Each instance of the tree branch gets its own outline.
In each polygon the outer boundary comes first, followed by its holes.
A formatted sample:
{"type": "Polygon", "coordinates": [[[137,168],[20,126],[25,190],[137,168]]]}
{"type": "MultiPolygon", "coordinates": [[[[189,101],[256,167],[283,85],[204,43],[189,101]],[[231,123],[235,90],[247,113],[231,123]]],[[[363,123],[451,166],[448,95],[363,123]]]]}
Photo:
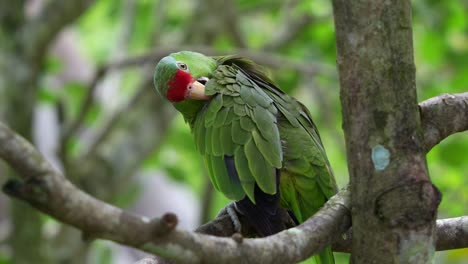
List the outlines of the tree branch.
{"type": "Polygon", "coordinates": [[[413,51],[412,17],[411,0],[382,1],[362,0],[355,1],[333,0],[333,7],[337,52],[337,63],[340,81],[340,95],[352,195],[353,251],[351,263],[429,263],[433,257],[437,208],[440,201],[440,193],[430,181],[428,174],[416,94],[415,79],[415,69],[413,51]]]}
{"type": "Polygon", "coordinates": [[[93,156],[97,150],[100,146],[114,129],[116,126],[119,120],[121,120],[122,116],[130,111],[146,94],[148,89],[152,89],[151,88],[153,82],[152,78],[145,77],[142,81],[134,95],[130,99],[125,106],[123,106],[114,112],[108,120],[106,120],[104,125],[100,129],[97,133],[97,135],[92,141],[89,148],[86,152],[85,156],[89,155],[93,156]]]}
{"type": "Polygon", "coordinates": [[[460,248],[468,248],[468,216],[463,216],[461,217],[453,218],[437,220],[437,231],[436,250],[446,250],[460,248]]]}
{"type": "Polygon", "coordinates": [[[419,104],[422,126],[424,130],[424,147],[427,152],[444,139],[450,135],[459,132],[468,130],[468,92],[455,94],[444,94],[427,100],[419,104]]]}
{"type": "Polygon", "coordinates": [[[99,68],[96,73],[91,82],[86,92],[86,94],[79,108],[79,112],[74,120],[71,121],[69,125],[66,124],[65,128],[61,136],[60,151],[61,156],[66,157],[66,147],[70,139],[73,135],[78,130],[85,119],[86,115],[90,110],[94,102],[94,95],[99,82],[101,81],[105,74],[108,68],[99,68]]]}
{"type": "Polygon", "coordinates": [[[300,226],[285,231],[270,237],[261,239],[223,238],[205,235],[174,229],[177,221],[175,215],[167,214],[161,219],[148,220],[143,217],[128,213],[120,209],[96,199],[79,190],[58,172],[54,170],[28,142],[4,125],[0,123],[0,156],[5,160],[20,174],[21,180],[10,180],[4,187],[4,191],[11,196],[24,200],[36,208],[54,217],[83,231],[86,237],[107,239],[155,254],[182,262],[225,263],[257,263],[261,262],[276,263],[294,263],[304,259],[328,245],[350,226],[349,219],[346,215],[349,198],[349,191],[344,191],[330,200],[324,208],[312,218],[300,226]]]}
{"type": "MultiPolygon", "coordinates": [[[[468,229],[465,228],[468,224],[468,216],[464,216],[455,218],[441,219],[437,220],[437,229],[436,250],[439,251],[455,249],[468,247],[468,229]]],[[[195,230],[196,232],[218,236],[229,237],[237,233],[228,214],[220,214],[213,220],[201,226],[195,230]]],[[[337,252],[351,253],[352,241],[351,227],[346,233],[346,236],[341,236],[333,242],[332,246],[334,251],[337,252]]],[[[252,236],[254,229],[246,219],[240,214],[239,219],[242,225],[242,235],[247,236],[252,236]]],[[[350,218],[350,211],[346,208],[342,208],[347,211],[344,217],[350,218]]],[[[290,220],[285,216],[283,215],[283,222],[290,220]]]]}
{"type": "MultiPolygon", "coordinates": [[[[350,227],[349,190],[345,189],[331,199],[318,213],[301,225],[266,238],[244,239],[239,235],[228,238],[223,238],[194,233],[175,229],[178,217],[169,213],[160,218],[150,220],[144,217],[132,214],[96,199],[78,189],[50,165],[33,146],[0,122],[0,157],[19,173],[21,180],[10,180],[3,188],[7,194],[25,201],[43,212],[83,231],[86,237],[107,239],[171,259],[185,263],[240,263],[257,263],[261,262],[276,263],[294,263],[304,259],[336,240],[350,227]]],[[[437,245],[441,249],[467,246],[467,229],[462,227],[468,223],[468,217],[440,220],[437,245]]],[[[210,223],[199,228],[198,232],[212,233],[221,230],[227,236],[229,227],[233,228],[227,216],[222,214],[210,223]],[[218,225],[217,229],[207,228],[218,225]]]]}
{"type": "MultiPolygon", "coordinates": [[[[435,246],[436,250],[439,251],[466,248],[468,247],[468,230],[466,227],[468,224],[468,216],[458,217],[445,219],[441,219],[437,220],[437,234],[435,246]]],[[[352,229],[347,232],[346,238],[340,238],[333,243],[333,250],[336,252],[340,252],[351,253],[352,243],[351,233],[352,229]]]]}

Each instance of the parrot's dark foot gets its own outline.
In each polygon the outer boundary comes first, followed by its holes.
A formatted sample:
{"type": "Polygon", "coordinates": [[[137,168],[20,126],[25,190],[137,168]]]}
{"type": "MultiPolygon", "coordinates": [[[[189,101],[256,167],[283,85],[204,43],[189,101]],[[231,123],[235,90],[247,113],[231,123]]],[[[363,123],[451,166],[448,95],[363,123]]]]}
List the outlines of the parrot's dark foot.
{"type": "Polygon", "coordinates": [[[228,214],[234,227],[234,229],[236,232],[237,233],[241,233],[242,226],[238,214],[235,203],[233,202],[223,208],[218,214],[218,216],[226,214],[228,214]]]}

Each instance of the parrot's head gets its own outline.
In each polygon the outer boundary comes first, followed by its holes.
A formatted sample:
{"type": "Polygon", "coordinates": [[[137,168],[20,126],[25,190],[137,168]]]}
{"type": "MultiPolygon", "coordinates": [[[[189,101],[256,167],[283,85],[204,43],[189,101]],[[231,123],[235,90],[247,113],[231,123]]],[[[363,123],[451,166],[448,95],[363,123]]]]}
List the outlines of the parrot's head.
{"type": "Polygon", "coordinates": [[[180,51],[182,52],[173,53],[160,60],[156,67],[154,77],[154,83],[156,88],[160,95],[175,104],[198,100],[207,100],[211,97],[205,95],[205,85],[217,67],[216,61],[212,58],[199,53],[188,51],[180,51]]]}

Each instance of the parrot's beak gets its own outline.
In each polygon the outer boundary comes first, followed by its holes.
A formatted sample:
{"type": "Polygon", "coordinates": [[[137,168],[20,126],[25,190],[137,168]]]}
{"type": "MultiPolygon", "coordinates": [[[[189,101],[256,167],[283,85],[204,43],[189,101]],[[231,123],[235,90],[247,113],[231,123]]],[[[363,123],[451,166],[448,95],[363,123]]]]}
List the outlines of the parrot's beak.
{"type": "Polygon", "coordinates": [[[207,100],[211,98],[210,96],[205,95],[205,85],[198,81],[195,81],[190,84],[189,83],[188,90],[187,99],[198,100],[207,100]]]}

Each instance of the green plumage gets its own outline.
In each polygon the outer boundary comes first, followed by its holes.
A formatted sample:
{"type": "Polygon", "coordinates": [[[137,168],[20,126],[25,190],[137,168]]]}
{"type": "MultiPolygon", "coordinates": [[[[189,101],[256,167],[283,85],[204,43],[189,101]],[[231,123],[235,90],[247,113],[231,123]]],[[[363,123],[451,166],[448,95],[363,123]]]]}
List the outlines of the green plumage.
{"type": "MultiPolygon", "coordinates": [[[[280,206],[291,210],[301,223],[315,213],[338,190],[321,141],[309,112],[302,104],[282,91],[261,71],[259,67],[249,60],[233,56],[212,58],[210,62],[216,61],[216,66],[212,66],[210,71],[191,73],[196,77],[205,76],[211,79],[205,84],[205,94],[213,97],[201,106],[195,106],[187,112],[181,111],[192,128],[198,150],[204,157],[214,187],[229,198],[235,200],[241,200],[246,196],[255,204],[254,188],[256,184],[264,193],[273,194],[277,193],[276,170],[280,170],[280,206]],[[236,176],[228,173],[226,157],[233,157],[236,176]]],[[[318,263],[334,263],[330,247],[315,257],[318,263]]],[[[177,60],[183,60],[185,56],[177,55],[177,60]]],[[[191,57],[190,51],[186,56],[191,57]]]]}

